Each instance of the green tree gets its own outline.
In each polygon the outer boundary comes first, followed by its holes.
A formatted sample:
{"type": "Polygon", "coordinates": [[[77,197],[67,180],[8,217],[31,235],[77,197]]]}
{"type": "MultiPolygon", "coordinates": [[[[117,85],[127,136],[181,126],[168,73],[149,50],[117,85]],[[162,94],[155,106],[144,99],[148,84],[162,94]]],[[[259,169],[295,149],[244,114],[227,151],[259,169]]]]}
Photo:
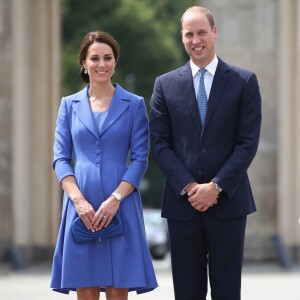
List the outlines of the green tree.
{"type": "Polygon", "coordinates": [[[68,94],[76,91],[81,84],[80,79],[78,76],[79,66],[77,62],[78,50],[82,39],[86,32],[94,30],[103,30],[112,34],[117,40],[120,45],[121,51],[121,56],[118,65],[116,69],[115,80],[125,87],[129,85],[127,79],[129,74],[134,75],[128,78],[134,78],[134,83],[129,86],[135,92],[148,98],[151,94],[154,80],[157,75],[179,66],[183,61],[181,45],[177,43],[180,36],[179,18],[176,23],[173,20],[175,15],[171,3],[174,1],[128,0],[112,0],[108,1],[91,0],[87,1],[77,0],[63,0],[63,93],[68,94]]]}
{"type": "MultiPolygon", "coordinates": [[[[148,109],[154,81],[158,75],[180,66],[184,63],[185,58],[180,35],[180,18],[184,10],[189,6],[193,5],[194,1],[186,0],[182,1],[178,0],[93,0],[87,1],[77,0],[62,0],[63,41],[62,46],[62,91],[64,95],[73,94],[85,85],[80,79],[78,57],[81,40],[88,31],[100,30],[107,31],[115,37],[120,46],[120,57],[113,80],[131,91],[144,97],[148,109]]],[[[144,205],[159,207],[161,199],[162,185],[162,177],[150,155],[148,168],[142,188],[144,205]]]]}

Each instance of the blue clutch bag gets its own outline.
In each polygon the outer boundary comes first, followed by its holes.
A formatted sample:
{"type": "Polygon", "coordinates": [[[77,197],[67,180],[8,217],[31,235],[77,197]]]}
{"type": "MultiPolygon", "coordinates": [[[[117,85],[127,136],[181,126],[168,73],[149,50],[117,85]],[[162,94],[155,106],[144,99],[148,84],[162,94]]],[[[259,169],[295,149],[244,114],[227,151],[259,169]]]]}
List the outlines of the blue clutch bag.
{"type": "Polygon", "coordinates": [[[71,227],[74,238],[77,243],[84,243],[92,241],[96,239],[103,238],[114,237],[123,234],[123,230],[121,218],[119,214],[117,212],[113,218],[110,223],[108,227],[103,227],[101,230],[93,232],[87,229],[85,225],[82,220],[78,217],[72,222],[72,226],[71,227]]]}

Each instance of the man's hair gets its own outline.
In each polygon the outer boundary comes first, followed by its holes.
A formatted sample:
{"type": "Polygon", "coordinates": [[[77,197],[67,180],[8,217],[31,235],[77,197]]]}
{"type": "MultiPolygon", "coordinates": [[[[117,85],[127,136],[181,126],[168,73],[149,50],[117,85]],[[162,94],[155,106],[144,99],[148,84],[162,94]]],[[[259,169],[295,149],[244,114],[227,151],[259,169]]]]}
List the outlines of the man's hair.
{"type": "Polygon", "coordinates": [[[185,15],[190,12],[199,12],[204,14],[208,20],[210,25],[211,29],[213,29],[215,25],[214,20],[214,19],[213,15],[211,11],[203,7],[199,6],[194,6],[187,9],[186,10],[182,16],[181,21],[181,25],[182,27],[183,20],[185,15]]]}

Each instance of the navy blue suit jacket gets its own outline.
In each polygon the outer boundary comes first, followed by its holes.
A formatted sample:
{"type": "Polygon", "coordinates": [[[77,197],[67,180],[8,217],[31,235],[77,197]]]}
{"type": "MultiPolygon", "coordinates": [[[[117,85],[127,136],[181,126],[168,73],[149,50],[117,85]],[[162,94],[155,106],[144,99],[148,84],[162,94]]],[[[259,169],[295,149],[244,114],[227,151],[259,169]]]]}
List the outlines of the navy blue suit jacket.
{"type": "Polygon", "coordinates": [[[256,209],[248,177],[247,170],[255,155],[258,147],[261,123],[261,98],[256,75],[249,71],[229,65],[219,58],[217,69],[213,81],[208,103],[206,119],[203,127],[201,123],[194,90],[192,75],[189,62],[181,68],[172,71],[157,78],[155,82],[151,103],[150,123],[151,145],[152,153],[165,178],[165,183],[162,208],[162,217],[177,220],[191,220],[198,211],[191,206],[186,197],[180,196],[182,189],[190,182],[206,183],[213,181],[219,184],[224,190],[221,194],[218,203],[211,208],[216,217],[225,219],[244,216],[255,211],[256,209]]]}

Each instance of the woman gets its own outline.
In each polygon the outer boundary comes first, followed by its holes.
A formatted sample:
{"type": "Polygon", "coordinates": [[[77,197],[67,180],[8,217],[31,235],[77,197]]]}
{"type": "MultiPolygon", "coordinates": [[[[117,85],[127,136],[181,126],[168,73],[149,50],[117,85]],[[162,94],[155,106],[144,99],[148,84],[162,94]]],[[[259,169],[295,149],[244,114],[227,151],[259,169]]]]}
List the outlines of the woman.
{"type": "Polygon", "coordinates": [[[55,135],[53,167],[64,191],[62,219],[54,256],[51,286],[53,290],[64,293],[75,289],[79,300],[95,300],[100,298],[100,290],[106,292],[106,300],[128,300],[128,291],[140,293],[149,292],[158,286],[156,280],[145,236],[141,202],[138,187],[147,166],[148,146],[148,122],[143,98],[130,93],[111,81],[119,55],[119,46],[112,36],[104,32],[90,32],[84,38],[81,45],[79,59],[81,67],[80,74],[83,81],[90,84],[76,94],[62,98],[59,110],[55,135]],[[123,234],[115,237],[99,239],[84,243],[76,243],[71,228],[73,221],[79,216],[88,230],[96,232],[109,225],[116,214],[120,215],[123,227],[123,234]],[[130,164],[126,163],[130,154],[130,164]]]}

